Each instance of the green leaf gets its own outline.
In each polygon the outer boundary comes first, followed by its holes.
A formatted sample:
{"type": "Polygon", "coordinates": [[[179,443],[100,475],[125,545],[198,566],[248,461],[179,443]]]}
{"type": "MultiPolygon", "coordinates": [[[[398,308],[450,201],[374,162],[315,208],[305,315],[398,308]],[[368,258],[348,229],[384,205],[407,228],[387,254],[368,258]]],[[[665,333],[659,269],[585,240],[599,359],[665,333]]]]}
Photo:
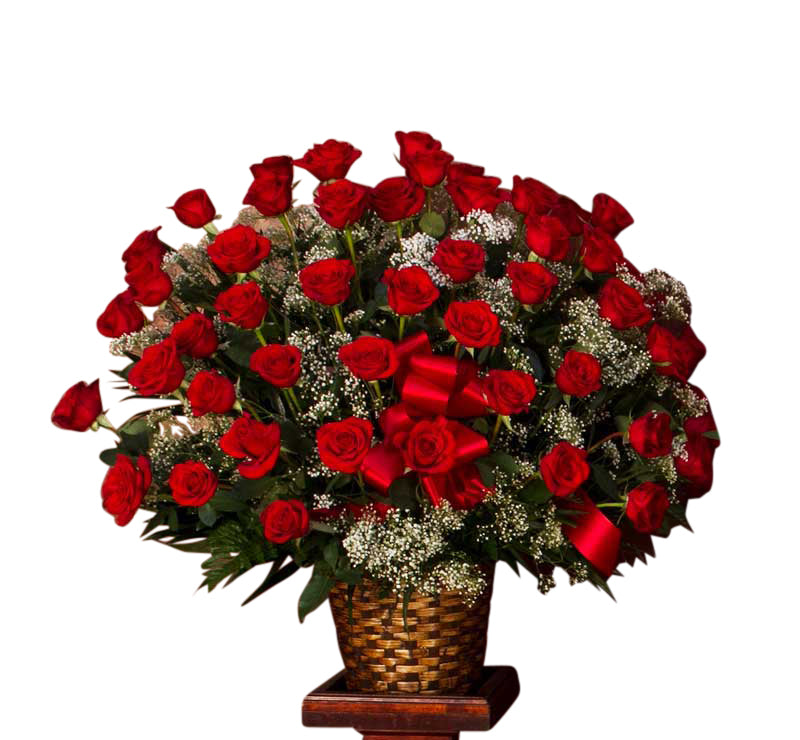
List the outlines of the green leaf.
{"type": "Polygon", "coordinates": [[[499,467],[500,469],[509,474],[514,474],[520,469],[515,459],[507,453],[500,451],[495,451],[490,455],[488,459],[499,467]]]}
{"type": "Polygon", "coordinates": [[[293,562],[288,563],[285,567],[281,567],[287,558],[285,556],[278,560],[274,561],[268,574],[262,583],[242,604],[243,607],[262,594],[285,580],[299,570],[299,566],[293,562]]]}
{"type": "Polygon", "coordinates": [[[414,509],[417,503],[416,490],[416,483],[410,478],[402,477],[395,480],[390,486],[388,493],[388,497],[392,505],[399,509],[408,510],[414,509]]]}
{"type": "Polygon", "coordinates": [[[517,498],[524,503],[535,505],[539,505],[549,500],[553,496],[542,479],[536,479],[527,485],[518,492],[517,498]]]}
{"type": "Polygon", "coordinates": [[[488,435],[489,431],[489,425],[487,420],[482,417],[477,417],[472,424],[473,429],[477,432],[484,435],[488,435]]]}
{"type": "Polygon", "coordinates": [[[109,466],[113,466],[119,453],[118,449],[114,448],[110,448],[102,451],[99,456],[101,461],[105,464],[109,466]]]}
{"type": "Polygon", "coordinates": [[[593,479],[600,489],[606,494],[613,497],[617,497],[617,486],[615,481],[607,470],[603,467],[595,463],[591,464],[591,466],[593,479]]]}
{"type": "Polygon", "coordinates": [[[331,538],[325,546],[323,550],[323,556],[325,561],[330,567],[332,571],[336,570],[339,558],[339,544],[337,539],[331,538]]]}
{"type": "Polygon", "coordinates": [[[308,615],[324,603],[327,599],[328,595],[334,584],[334,581],[326,564],[318,562],[315,566],[312,576],[300,597],[298,607],[298,613],[301,624],[308,615]]]}
{"type": "Polygon", "coordinates": [[[438,238],[444,234],[446,229],[445,222],[442,216],[434,211],[432,211],[423,215],[419,222],[420,229],[425,233],[433,237],[438,238]]]}
{"type": "Polygon", "coordinates": [[[213,526],[217,518],[217,513],[211,503],[207,503],[198,509],[198,515],[201,522],[209,527],[213,526]]]}

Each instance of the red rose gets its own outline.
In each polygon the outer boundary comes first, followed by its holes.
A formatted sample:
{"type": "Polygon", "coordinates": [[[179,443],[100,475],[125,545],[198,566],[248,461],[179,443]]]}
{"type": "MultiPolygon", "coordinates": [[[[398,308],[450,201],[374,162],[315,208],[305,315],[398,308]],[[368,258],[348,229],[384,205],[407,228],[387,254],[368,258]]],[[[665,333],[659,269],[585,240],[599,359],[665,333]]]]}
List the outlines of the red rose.
{"type": "Polygon", "coordinates": [[[101,492],[104,510],[113,516],[117,525],[124,526],[131,521],[151,484],[151,469],[147,457],[139,456],[135,465],[130,458],[122,454],[118,454],[112,467],[108,470],[102,483],[101,492]]]}
{"type": "Polygon", "coordinates": [[[225,434],[219,439],[219,445],[223,452],[232,457],[244,460],[238,464],[237,469],[243,478],[252,479],[261,478],[271,471],[275,465],[280,451],[280,426],[274,422],[266,424],[253,419],[248,415],[244,415],[236,420],[225,434]]]}
{"type": "Polygon", "coordinates": [[[359,221],[369,204],[370,188],[342,178],[329,184],[321,184],[315,191],[314,203],[322,219],[332,227],[336,229],[343,229],[350,226],[359,221]]]}
{"type": "Polygon", "coordinates": [[[157,228],[141,232],[127,248],[122,255],[122,259],[126,266],[126,269],[130,269],[144,261],[152,262],[159,265],[167,251],[167,246],[159,239],[158,233],[162,227],[157,228]]]}
{"type": "Polygon", "coordinates": [[[645,458],[655,458],[671,454],[673,436],[671,429],[671,419],[669,414],[661,412],[650,412],[633,421],[629,427],[628,434],[631,445],[638,454],[645,458]]]}
{"type": "Polygon", "coordinates": [[[442,144],[425,132],[410,132],[406,133],[397,131],[395,135],[400,148],[399,162],[406,172],[407,176],[424,187],[433,187],[441,183],[445,176],[448,167],[453,160],[453,156],[442,150],[442,144]]]}
{"type": "Polygon", "coordinates": [[[348,143],[329,139],[322,144],[316,144],[304,154],[303,158],[294,160],[295,166],[305,169],[322,182],[346,177],[347,173],[354,162],[361,156],[362,152],[348,143]]]}
{"type": "Polygon", "coordinates": [[[425,419],[415,423],[408,432],[403,449],[404,459],[407,467],[421,473],[434,474],[447,472],[455,466],[456,458],[456,442],[448,421],[445,417],[440,416],[432,420],[425,419]]]}
{"type": "Polygon", "coordinates": [[[553,273],[538,262],[508,262],[507,273],[511,281],[512,294],[521,303],[527,305],[534,305],[542,303],[548,299],[552,290],[558,283],[558,279],[553,273]]]}
{"type": "Polygon", "coordinates": [[[455,206],[462,216],[473,210],[481,210],[493,213],[499,203],[503,201],[503,197],[498,189],[501,182],[501,178],[485,176],[483,167],[462,163],[451,163],[448,168],[445,188],[452,199],[455,206]]]}
{"type": "Polygon", "coordinates": [[[187,397],[191,405],[193,416],[202,416],[209,412],[218,413],[225,413],[232,408],[236,399],[235,388],[230,380],[215,371],[200,371],[192,380],[187,390],[187,397]]]}
{"type": "Polygon", "coordinates": [[[613,238],[603,231],[586,227],[584,231],[581,253],[584,267],[592,273],[615,273],[617,265],[624,261],[624,256],[619,246],[613,238]]]}
{"type": "Polygon", "coordinates": [[[453,509],[460,511],[468,511],[473,509],[484,500],[490,490],[482,483],[478,469],[474,464],[459,466],[449,472],[448,476],[451,484],[443,494],[446,499],[451,505],[453,509]]]}
{"type": "Polygon", "coordinates": [[[291,158],[286,156],[279,156],[264,159],[260,164],[251,165],[250,169],[254,179],[244,199],[244,204],[254,206],[264,217],[272,217],[281,215],[291,208],[292,201],[293,168],[291,158]]]}
{"type": "Polygon", "coordinates": [[[443,273],[456,283],[463,283],[468,281],[485,269],[485,253],[483,247],[475,242],[464,240],[455,240],[448,237],[440,241],[433,256],[432,261],[443,273]]]}
{"type": "Polygon", "coordinates": [[[589,221],[591,214],[583,209],[573,200],[565,196],[559,196],[558,201],[552,210],[550,215],[560,220],[566,229],[570,236],[580,236],[583,232],[585,224],[589,221]]]}
{"type": "Polygon", "coordinates": [[[355,377],[368,381],[373,381],[390,377],[396,372],[398,365],[398,360],[394,344],[387,339],[376,337],[362,337],[341,347],[338,353],[339,358],[355,377]]]}
{"type": "Polygon", "coordinates": [[[556,445],[540,460],[540,469],[542,477],[549,491],[556,496],[566,496],[577,490],[589,476],[590,470],[587,460],[587,452],[572,445],[565,441],[561,441],[556,445]]]}
{"type": "Polygon", "coordinates": [[[527,215],[532,213],[542,215],[547,214],[558,202],[559,195],[556,191],[543,183],[532,178],[522,178],[514,175],[511,200],[513,207],[522,214],[527,215]]]}
{"type": "Polygon", "coordinates": [[[536,215],[535,213],[528,216],[525,221],[526,228],[525,235],[527,245],[536,255],[544,259],[555,261],[563,261],[570,252],[570,234],[560,219],[553,216],[543,215],[536,215]]]}
{"type": "Polygon", "coordinates": [[[199,312],[192,312],[172,327],[171,337],[175,340],[179,354],[197,358],[205,358],[214,354],[218,346],[218,340],[213,321],[199,312]]]}
{"type": "Polygon", "coordinates": [[[498,414],[506,415],[522,413],[528,410],[530,403],[536,395],[536,385],[533,377],[523,371],[491,369],[483,380],[483,389],[489,407],[498,414]]]}
{"type": "Polygon", "coordinates": [[[700,496],[711,488],[713,480],[713,459],[715,451],[719,444],[719,440],[705,435],[717,429],[710,411],[701,416],[687,419],[684,424],[687,440],[682,453],[675,457],[675,463],[678,474],[687,480],[690,484],[687,492],[690,497],[700,496]]]}
{"type": "Polygon", "coordinates": [[[141,396],[149,396],[172,393],[179,387],[185,376],[185,369],[179,358],[176,344],[172,338],[167,338],[161,342],[146,348],[142,354],[141,358],[131,369],[128,376],[128,381],[137,391],[141,396]]]}
{"type": "Polygon", "coordinates": [[[301,538],[309,532],[310,525],[308,512],[303,502],[297,499],[278,500],[269,504],[262,513],[260,518],[263,526],[265,538],[269,541],[278,544],[284,544],[291,540],[301,538]]]}
{"type": "Polygon", "coordinates": [[[417,265],[399,269],[390,268],[385,271],[381,281],[388,286],[387,296],[390,307],[399,315],[412,315],[424,311],[438,299],[439,291],[433,283],[427,271],[417,265]]]}
{"type": "Polygon", "coordinates": [[[666,512],[669,506],[669,498],[666,489],[661,485],[650,482],[645,482],[636,487],[629,492],[625,511],[626,515],[636,530],[644,534],[650,534],[658,530],[661,526],[666,512]]]}
{"type": "Polygon", "coordinates": [[[657,364],[655,370],[660,374],[677,378],[685,382],[691,375],[699,362],[705,355],[706,349],[702,342],[698,339],[689,325],[685,323],[675,330],[660,324],[653,324],[648,332],[647,347],[653,362],[657,364]]]}
{"type": "Polygon", "coordinates": [[[351,473],[358,471],[371,446],[373,431],[372,424],[367,420],[354,417],[350,417],[339,422],[332,422],[322,425],[317,431],[316,436],[318,449],[321,460],[330,469],[338,472],[351,473]]]}
{"type": "Polygon", "coordinates": [[[129,261],[126,268],[128,271],[124,279],[130,288],[133,299],[145,306],[158,306],[169,297],[172,291],[172,282],[169,276],[161,269],[160,262],[156,262],[146,258],[129,261]]]}
{"type": "Polygon", "coordinates": [[[614,238],[624,229],[633,224],[634,220],[623,206],[609,195],[600,193],[594,196],[591,217],[591,224],[601,229],[614,238]]]}
{"type": "Polygon", "coordinates": [[[488,346],[497,346],[500,342],[501,328],[497,317],[486,302],[481,300],[476,300],[465,302],[452,302],[444,315],[445,326],[458,342],[468,347],[477,348],[488,346]]]}
{"type": "Polygon", "coordinates": [[[62,429],[82,432],[88,430],[96,420],[103,412],[99,388],[99,379],[90,384],[80,381],[68,389],[63,395],[51,415],[51,420],[54,425],[62,429]]]}
{"type": "Polygon", "coordinates": [[[586,396],[602,387],[601,380],[602,369],[600,363],[593,355],[575,350],[569,350],[566,354],[562,363],[556,372],[555,377],[556,384],[563,394],[575,396],[581,398],[586,396]]]}
{"type": "Polygon", "coordinates": [[[300,270],[299,277],[302,290],[307,297],[316,302],[330,306],[337,305],[345,301],[350,296],[350,282],[355,275],[355,270],[350,260],[330,258],[315,262],[300,270]]]}
{"type": "Polygon", "coordinates": [[[598,299],[600,316],[609,319],[613,328],[620,330],[641,326],[649,322],[652,317],[651,311],[645,304],[642,296],[637,290],[616,277],[608,279],[599,292],[598,299]]]}
{"type": "Polygon", "coordinates": [[[174,499],[178,504],[183,506],[200,507],[207,503],[215,494],[218,482],[217,477],[204,463],[197,461],[188,461],[174,465],[170,473],[168,483],[174,499]]]}
{"type": "Polygon", "coordinates": [[[200,228],[214,220],[216,213],[215,207],[204,189],[195,189],[185,193],[178,198],[173,206],[168,207],[174,211],[176,216],[181,223],[192,228],[200,228]]]}
{"type": "Polygon", "coordinates": [[[424,206],[426,197],[424,189],[412,180],[406,177],[392,177],[382,181],[370,192],[370,203],[372,208],[383,221],[390,222],[400,221],[418,213],[424,206]]]}
{"type": "Polygon", "coordinates": [[[145,315],[133,298],[132,291],[128,289],[114,297],[96,321],[98,331],[104,336],[111,338],[118,338],[124,334],[137,331],[143,327],[145,320],[145,315]]]}
{"type": "Polygon", "coordinates": [[[217,297],[214,306],[223,321],[232,323],[244,329],[254,329],[259,327],[263,321],[268,309],[268,304],[256,282],[250,281],[237,284],[220,293],[217,297]]]}
{"type": "Polygon", "coordinates": [[[301,373],[301,366],[302,352],[296,347],[291,345],[269,344],[256,350],[250,357],[249,367],[262,378],[276,387],[287,388],[294,386],[301,373]]]}
{"type": "Polygon", "coordinates": [[[216,267],[226,273],[248,273],[257,268],[261,262],[269,255],[271,248],[271,243],[269,239],[258,234],[251,227],[240,224],[224,231],[217,235],[207,248],[209,257],[216,267]]]}

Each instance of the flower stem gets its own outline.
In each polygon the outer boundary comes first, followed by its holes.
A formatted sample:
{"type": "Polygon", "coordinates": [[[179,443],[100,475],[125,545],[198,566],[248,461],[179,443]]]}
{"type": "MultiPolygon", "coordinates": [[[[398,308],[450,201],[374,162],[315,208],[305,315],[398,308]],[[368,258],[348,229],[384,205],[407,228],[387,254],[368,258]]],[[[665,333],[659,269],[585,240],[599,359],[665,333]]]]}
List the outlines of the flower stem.
{"type": "Polygon", "coordinates": [[[294,232],[285,213],[278,216],[278,218],[287,234],[291,246],[293,257],[294,266],[296,270],[300,269],[295,236],[294,232]]]}
{"type": "Polygon", "coordinates": [[[606,442],[611,440],[615,438],[622,437],[622,432],[615,432],[610,434],[603,438],[593,445],[587,449],[587,454],[592,452],[602,445],[606,442]]]}
{"type": "Polygon", "coordinates": [[[403,248],[402,237],[402,222],[398,220],[395,224],[397,238],[399,246],[402,253],[403,248]]]}
{"type": "Polygon", "coordinates": [[[460,354],[462,346],[460,342],[457,342],[455,346],[454,353],[454,357],[458,358],[460,354]]]}
{"type": "Polygon", "coordinates": [[[286,405],[293,418],[297,419],[298,413],[291,399],[288,388],[282,389],[284,393],[284,397],[286,401],[286,405]]]}
{"type": "Polygon", "coordinates": [[[360,304],[364,303],[360,282],[360,272],[358,263],[356,258],[351,228],[347,226],[344,230],[345,238],[352,262],[355,270],[356,292],[358,300],[360,304]]]}
{"type": "Polygon", "coordinates": [[[502,417],[498,413],[496,420],[491,436],[490,441],[490,446],[493,446],[499,432],[502,422],[502,417]]]}
{"type": "Polygon", "coordinates": [[[209,222],[202,227],[210,236],[215,236],[219,233],[216,227],[213,222],[209,222]]]}
{"type": "Polygon", "coordinates": [[[339,330],[343,333],[347,333],[345,328],[340,310],[338,305],[331,306],[339,330]]]}
{"type": "Polygon", "coordinates": [[[606,503],[595,504],[599,508],[607,508],[624,507],[626,502],[608,502],[606,503]]]}
{"type": "Polygon", "coordinates": [[[407,317],[402,314],[399,319],[398,340],[402,340],[404,335],[407,317]]]}
{"type": "Polygon", "coordinates": [[[294,404],[296,409],[300,415],[302,413],[302,408],[296,395],[293,387],[286,388],[287,394],[294,404]]]}
{"type": "Polygon", "coordinates": [[[371,384],[375,390],[377,399],[378,411],[382,411],[383,407],[383,399],[379,381],[371,381],[371,384]]]}
{"type": "Polygon", "coordinates": [[[259,326],[254,330],[256,335],[256,336],[262,346],[265,346],[267,343],[259,326]]]}

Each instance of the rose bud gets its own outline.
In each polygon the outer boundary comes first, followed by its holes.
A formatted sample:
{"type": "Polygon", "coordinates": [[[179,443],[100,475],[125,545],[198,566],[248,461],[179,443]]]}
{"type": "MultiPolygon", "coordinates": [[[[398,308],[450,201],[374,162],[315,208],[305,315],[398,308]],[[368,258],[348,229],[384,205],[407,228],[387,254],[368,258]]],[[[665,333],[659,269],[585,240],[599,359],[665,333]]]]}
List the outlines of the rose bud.
{"type": "Polygon", "coordinates": [[[531,251],[541,258],[556,261],[562,261],[568,256],[570,249],[570,234],[560,219],[553,216],[532,214],[527,217],[525,222],[526,228],[525,234],[526,242],[531,251]]]}
{"type": "Polygon", "coordinates": [[[666,489],[661,485],[650,482],[645,482],[636,487],[629,492],[625,512],[635,530],[644,534],[651,534],[658,530],[662,525],[665,513],[669,507],[669,498],[666,489]]]}
{"type": "Polygon", "coordinates": [[[160,264],[146,259],[128,263],[129,270],[124,278],[130,287],[133,299],[145,306],[158,306],[170,296],[173,288],[171,279],[161,268],[160,264]]]}
{"type": "Polygon", "coordinates": [[[615,273],[618,264],[624,261],[624,256],[619,246],[613,238],[601,230],[590,229],[587,225],[584,230],[583,241],[581,247],[581,255],[584,268],[593,273],[615,273]]]}
{"type": "Polygon", "coordinates": [[[471,241],[446,238],[439,242],[431,261],[446,275],[455,283],[460,284],[468,281],[485,269],[485,252],[482,246],[471,241]]]}
{"type": "Polygon", "coordinates": [[[269,239],[258,234],[251,227],[239,224],[219,233],[207,247],[208,256],[218,269],[226,273],[247,273],[256,269],[269,254],[271,249],[271,243],[269,239]]]}
{"type": "Polygon", "coordinates": [[[362,337],[341,347],[338,352],[338,357],[354,376],[367,381],[374,381],[392,376],[398,368],[398,359],[394,344],[389,340],[377,337],[362,337]]]}
{"type": "Polygon", "coordinates": [[[159,239],[158,234],[161,228],[160,226],[154,229],[141,232],[127,248],[122,255],[122,259],[126,266],[126,271],[132,269],[144,261],[154,263],[159,266],[163,258],[168,250],[167,246],[159,239]]]}
{"type": "Polygon", "coordinates": [[[417,214],[424,206],[426,197],[424,189],[412,180],[406,177],[394,177],[382,180],[370,193],[370,206],[382,220],[388,222],[397,222],[417,214]]]}
{"type": "Polygon", "coordinates": [[[633,224],[634,220],[627,210],[617,201],[609,195],[600,193],[594,196],[591,217],[592,225],[601,229],[614,238],[623,230],[633,224]]]}
{"type": "Polygon", "coordinates": [[[192,312],[172,327],[171,337],[175,340],[179,354],[197,358],[208,358],[216,352],[218,345],[218,338],[212,320],[199,312],[192,312]]]}
{"type": "Polygon", "coordinates": [[[82,432],[88,430],[103,412],[99,388],[99,379],[90,384],[80,381],[68,389],[63,395],[51,415],[51,420],[54,425],[62,429],[82,432]]]}
{"type": "Polygon", "coordinates": [[[300,270],[299,277],[301,288],[306,296],[317,303],[329,306],[337,305],[344,302],[350,296],[350,282],[355,275],[355,269],[349,260],[330,258],[315,262],[300,270]]]}
{"type": "Polygon", "coordinates": [[[575,492],[584,482],[589,477],[590,469],[587,460],[587,452],[570,444],[564,440],[555,445],[540,461],[540,469],[542,477],[549,491],[556,496],[563,497],[575,492]]]}
{"type": "Polygon", "coordinates": [[[433,187],[442,182],[453,159],[452,155],[442,150],[442,144],[425,132],[410,132],[406,133],[397,131],[395,135],[400,148],[399,162],[405,170],[408,177],[424,187],[433,187]]]}
{"type": "Polygon", "coordinates": [[[268,303],[262,294],[258,284],[252,281],[234,285],[218,295],[215,302],[214,307],[222,320],[236,325],[244,329],[256,329],[261,325],[268,310],[268,303]]]}
{"type": "Polygon", "coordinates": [[[417,265],[400,269],[388,268],[380,280],[388,286],[387,297],[390,307],[399,315],[406,316],[420,313],[432,305],[439,298],[439,291],[433,283],[427,271],[417,265]]]}
{"type": "Polygon", "coordinates": [[[455,206],[462,216],[473,210],[480,210],[492,213],[503,199],[498,189],[501,182],[501,178],[485,176],[483,167],[462,163],[451,163],[448,169],[445,188],[452,199],[455,206]]]}
{"type": "Polygon", "coordinates": [[[212,499],[216,491],[218,480],[216,474],[201,461],[187,461],[174,465],[167,480],[175,502],[182,506],[201,507],[212,499]]]}
{"type": "Polygon", "coordinates": [[[291,345],[269,344],[258,349],[251,355],[249,365],[250,369],[257,373],[260,377],[278,388],[288,388],[294,386],[301,373],[301,366],[302,352],[296,347],[291,345]]]}
{"type": "Polygon", "coordinates": [[[102,483],[101,492],[103,507],[107,512],[113,516],[117,525],[124,526],[131,521],[151,484],[151,469],[147,457],[139,456],[135,464],[130,458],[122,454],[118,454],[112,467],[108,470],[102,483]]]}
{"type": "Polygon", "coordinates": [[[650,321],[652,317],[651,311],[645,304],[642,295],[634,288],[616,277],[608,279],[598,293],[599,315],[609,320],[613,328],[620,330],[642,326],[650,321]]]}
{"type": "Polygon", "coordinates": [[[506,415],[522,413],[529,410],[529,405],[536,395],[536,385],[533,377],[523,371],[491,369],[483,380],[482,387],[489,407],[498,414],[506,415]]]}
{"type": "Polygon", "coordinates": [[[250,169],[254,179],[244,199],[244,204],[254,206],[264,217],[273,217],[281,215],[291,208],[292,202],[293,167],[291,158],[286,156],[279,156],[264,159],[260,164],[251,165],[250,169]]]}
{"type": "Polygon", "coordinates": [[[300,538],[308,534],[310,526],[309,514],[303,502],[297,499],[272,501],[265,509],[260,516],[266,540],[276,544],[285,544],[291,540],[300,538]]]}
{"type": "Polygon", "coordinates": [[[370,188],[347,180],[343,179],[320,185],[315,192],[314,203],[321,218],[333,228],[338,229],[344,229],[358,222],[369,204],[370,188]]]}
{"type": "Polygon", "coordinates": [[[280,426],[274,422],[266,424],[245,415],[236,420],[225,434],[219,439],[219,446],[224,453],[232,457],[243,460],[237,466],[238,472],[246,479],[257,479],[266,475],[275,467],[280,451],[280,426]]]}
{"type": "Polygon", "coordinates": [[[511,199],[513,207],[520,213],[526,216],[530,214],[545,215],[557,205],[559,196],[557,192],[543,183],[532,178],[522,178],[514,175],[511,199]]]}
{"type": "Polygon", "coordinates": [[[558,279],[553,273],[538,262],[508,262],[507,273],[511,281],[511,288],[513,296],[521,303],[527,305],[535,305],[545,302],[549,297],[553,289],[558,283],[558,279]]]}
{"type": "Polygon", "coordinates": [[[555,377],[556,385],[563,394],[581,398],[586,396],[602,387],[601,379],[602,371],[600,363],[593,355],[575,350],[570,350],[566,353],[562,363],[556,372],[555,377]]]}
{"type": "Polygon", "coordinates": [[[128,289],[114,297],[97,320],[97,329],[102,335],[111,338],[117,338],[125,334],[140,330],[145,324],[145,315],[133,298],[132,291],[128,289]]]}
{"type": "Polygon", "coordinates": [[[194,416],[202,416],[208,413],[225,413],[232,408],[236,399],[234,384],[227,378],[215,371],[202,371],[197,373],[191,382],[186,393],[194,416]]]}
{"type": "Polygon", "coordinates": [[[452,336],[465,347],[480,348],[487,346],[496,346],[500,343],[501,329],[498,318],[485,301],[479,300],[464,302],[452,302],[444,315],[444,324],[452,336]]]}
{"type": "Polygon", "coordinates": [[[662,375],[673,377],[686,382],[706,353],[706,349],[702,342],[698,339],[688,324],[683,324],[674,331],[669,327],[659,324],[653,324],[648,332],[647,347],[653,362],[657,364],[655,371],[662,375]]]}
{"type": "Polygon", "coordinates": [[[404,459],[407,467],[421,473],[434,474],[447,472],[455,466],[456,460],[456,444],[454,435],[450,429],[448,419],[440,416],[435,419],[418,421],[409,431],[403,450],[404,459]]]}
{"type": "Polygon", "coordinates": [[[145,349],[140,360],[133,365],[128,376],[128,381],[137,391],[141,396],[149,396],[172,393],[179,387],[185,376],[185,369],[179,358],[176,343],[171,337],[145,349]]]}
{"type": "Polygon", "coordinates": [[[192,228],[200,228],[213,221],[216,215],[216,210],[205,189],[195,189],[185,193],[178,198],[173,206],[170,206],[181,223],[192,228]]]}
{"type": "Polygon", "coordinates": [[[633,421],[629,426],[628,435],[631,445],[638,454],[645,458],[654,458],[671,454],[673,437],[671,429],[671,419],[669,414],[661,412],[650,412],[633,421]]]}
{"type": "Polygon", "coordinates": [[[316,144],[304,154],[303,158],[294,160],[295,166],[305,169],[320,181],[325,182],[331,180],[345,178],[352,164],[361,156],[362,152],[348,143],[329,139],[322,144],[316,144]]]}
{"type": "Polygon", "coordinates": [[[318,451],[322,462],[330,469],[338,472],[351,473],[358,471],[371,446],[373,434],[372,424],[367,420],[354,417],[350,417],[342,421],[326,423],[317,430],[316,436],[318,451]]]}

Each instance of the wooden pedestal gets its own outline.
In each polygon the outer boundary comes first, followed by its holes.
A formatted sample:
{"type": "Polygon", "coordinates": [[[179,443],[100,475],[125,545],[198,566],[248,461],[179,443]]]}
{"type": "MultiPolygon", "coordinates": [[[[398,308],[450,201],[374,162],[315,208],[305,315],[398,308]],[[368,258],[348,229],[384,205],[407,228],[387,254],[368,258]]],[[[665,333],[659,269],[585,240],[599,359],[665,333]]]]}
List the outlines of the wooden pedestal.
{"type": "Polygon", "coordinates": [[[344,671],[331,678],[304,699],[302,713],[304,725],[308,727],[353,727],[368,740],[458,740],[460,731],[487,731],[493,728],[519,696],[519,684],[516,670],[511,667],[485,667],[481,678],[468,696],[409,695],[352,693],[345,690],[344,671]]]}

